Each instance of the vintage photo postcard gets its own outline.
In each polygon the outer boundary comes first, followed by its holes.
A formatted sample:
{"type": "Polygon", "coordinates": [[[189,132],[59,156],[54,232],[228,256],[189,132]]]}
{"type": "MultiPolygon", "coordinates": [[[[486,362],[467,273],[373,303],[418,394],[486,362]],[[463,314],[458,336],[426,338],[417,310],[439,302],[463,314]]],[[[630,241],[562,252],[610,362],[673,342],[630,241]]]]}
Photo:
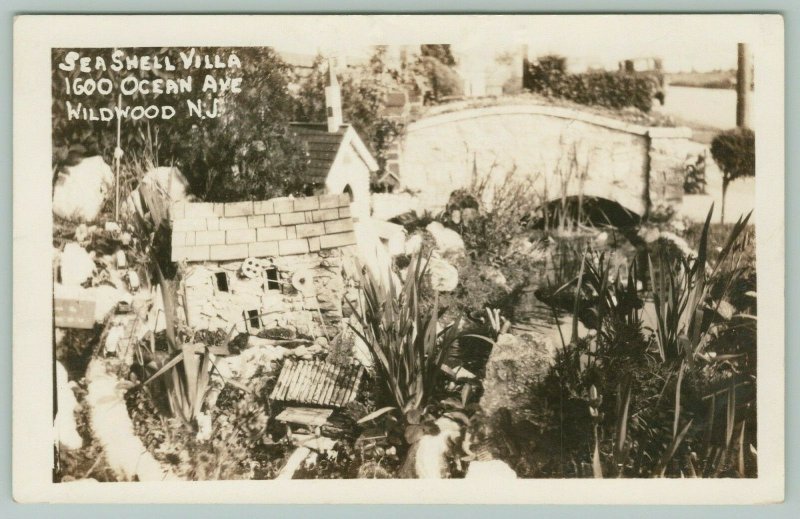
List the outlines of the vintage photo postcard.
{"type": "Polygon", "coordinates": [[[783,19],[778,15],[283,16],[21,16],[14,29],[14,237],[13,496],[25,502],[457,503],[772,503],[784,499],[784,78],[783,19]]]}

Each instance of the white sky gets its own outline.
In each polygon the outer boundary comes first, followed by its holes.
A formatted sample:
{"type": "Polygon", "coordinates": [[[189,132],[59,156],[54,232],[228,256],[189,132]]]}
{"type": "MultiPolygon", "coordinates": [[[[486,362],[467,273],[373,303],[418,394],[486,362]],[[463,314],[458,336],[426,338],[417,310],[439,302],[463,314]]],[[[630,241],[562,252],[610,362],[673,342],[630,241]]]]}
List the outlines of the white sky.
{"type": "Polygon", "coordinates": [[[385,31],[370,30],[367,24],[363,30],[348,30],[346,38],[327,34],[324,27],[314,35],[299,34],[290,42],[284,41],[277,45],[278,50],[314,55],[318,51],[344,54],[353,58],[368,55],[370,46],[379,43],[401,43],[397,40],[405,35],[405,43],[450,43],[456,55],[468,55],[474,60],[491,62],[496,54],[509,50],[519,50],[522,44],[528,43],[530,57],[553,53],[582,61],[614,65],[621,59],[640,57],[661,57],[667,71],[707,70],[736,68],[737,43],[748,38],[740,31],[732,30],[728,24],[720,23],[720,17],[700,16],[638,16],[589,15],[583,16],[553,16],[527,17],[497,16],[481,18],[480,24],[462,23],[443,24],[438,20],[440,30],[430,33],[427,17],[415,20],[415,24],[400,24],[404,30],[387,37],[385,31]]]}

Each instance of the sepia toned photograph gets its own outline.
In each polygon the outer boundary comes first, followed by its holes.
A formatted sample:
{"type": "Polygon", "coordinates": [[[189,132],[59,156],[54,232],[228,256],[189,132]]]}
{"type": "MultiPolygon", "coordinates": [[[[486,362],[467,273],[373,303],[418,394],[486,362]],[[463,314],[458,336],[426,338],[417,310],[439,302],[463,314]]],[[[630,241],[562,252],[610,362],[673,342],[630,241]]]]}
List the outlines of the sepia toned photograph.
{"type": "MultiPolygon", "coordinates": [[[[650,37],[661,16],[643,17],[442,17],[463,30],[398,39],[355,30],[359,18],[393,31],[412,18],[433,27],[429,17],[355,17],[351,34],[341,34],[348,17],[285,17],[313,34],[232,44],[187,45],[153,39],[49,45],[47,88],[50,127],[37,134],[50,148],[50,177],[30,169],[50,198],[23,199],[48,225],[38,230],[49,294],[34,294],[49,306],[37,333],[51,337],[50,347],[37,346],[36,369],[20,374],[53,381],[43,407],[26,411],[52,423],[47,485],[103,491],[111,483],[156,484],[209,481],[309,483],[314,480],[463,480],[484,489],[526,480],[664,479],[695,486],[706,480],[754,482],[771,477],[784,444],[766,446],[762,430],[782,423],[782,407],[765,414],[762,383],[782,400],[783,382],[758,368],[765,355],[782,364],[783,338],[763,343],[763,298],[776,302],[768,317],[782,329],[782,279],[765,287],[762,226],[782,248],[782,161],[774,153],[764,164],[761,147],[775,141],[782,154],[782,135],[766,127],[765,68],[784,63],[748,31],[721,31],[693,32],[698,16],[670,17],[673,30],[650,37]],[[776,213],[756,202],[762,175],[777,179],[776,213]],[[557,18],[562,31],[537,31],[557,18]]],[[[235,32],[235,18],[195,17],[235,32]]],[[[782,252],[771,259],[782,274],[782,252]]]]}

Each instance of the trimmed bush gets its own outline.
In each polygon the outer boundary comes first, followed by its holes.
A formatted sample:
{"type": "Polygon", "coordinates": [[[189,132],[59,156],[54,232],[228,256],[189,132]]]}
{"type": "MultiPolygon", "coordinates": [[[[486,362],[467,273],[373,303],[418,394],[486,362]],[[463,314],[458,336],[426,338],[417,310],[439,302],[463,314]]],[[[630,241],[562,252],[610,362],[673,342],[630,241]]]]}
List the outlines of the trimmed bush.
{"type": "Polygon", "coordinates": [[[550,97],[564,98],[580,104],[601,106],[614,109],[620,109],[632,106],[648,113],[652,106],[652,100],[657,88],[658,81],[656,75],[636,75],[613,72],[592,72],[580,74],[573,74],[566,72],[565,59],[557,56],[546,56],[533,63],[528,63],[523,73],[523,85],[525,89],[550,97]]]}
{"type": "Polygon", "coordinates": [[[725,211],[725,199],[728,186],[732,181],[738,178],[755,176],[755,136],[752,130],[744,128],[736,128],[722,132],[715,137],[711,144],[711,155],[723,173],[721,219],[724,223],[725,211]]]}

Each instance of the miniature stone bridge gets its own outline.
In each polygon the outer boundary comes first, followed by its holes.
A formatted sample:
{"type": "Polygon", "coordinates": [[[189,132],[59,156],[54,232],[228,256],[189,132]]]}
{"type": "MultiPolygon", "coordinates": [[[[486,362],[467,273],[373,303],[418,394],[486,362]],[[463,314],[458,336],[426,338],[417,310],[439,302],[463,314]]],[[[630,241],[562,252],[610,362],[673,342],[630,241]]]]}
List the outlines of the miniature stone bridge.
{"type": "Polygon", "coordinates": [[[575,109],[535,104],[531,102],[471,108],[467,105],[437,107],[440,113],[428,115],[409,124],[399,146],[397,164],[403,186],[419,191],[426,207],[444,207],[453,189],[468,186],[475,175],[499,182],[512,171],[534,182],[544,202],[579,195],[604,198],[616,202],[626,209],[642,216],[657,205],[681,203],[683,189],[683,163],[690,149],[691,130],[687,128],[649,127],[637,125],[575,109]]]}

